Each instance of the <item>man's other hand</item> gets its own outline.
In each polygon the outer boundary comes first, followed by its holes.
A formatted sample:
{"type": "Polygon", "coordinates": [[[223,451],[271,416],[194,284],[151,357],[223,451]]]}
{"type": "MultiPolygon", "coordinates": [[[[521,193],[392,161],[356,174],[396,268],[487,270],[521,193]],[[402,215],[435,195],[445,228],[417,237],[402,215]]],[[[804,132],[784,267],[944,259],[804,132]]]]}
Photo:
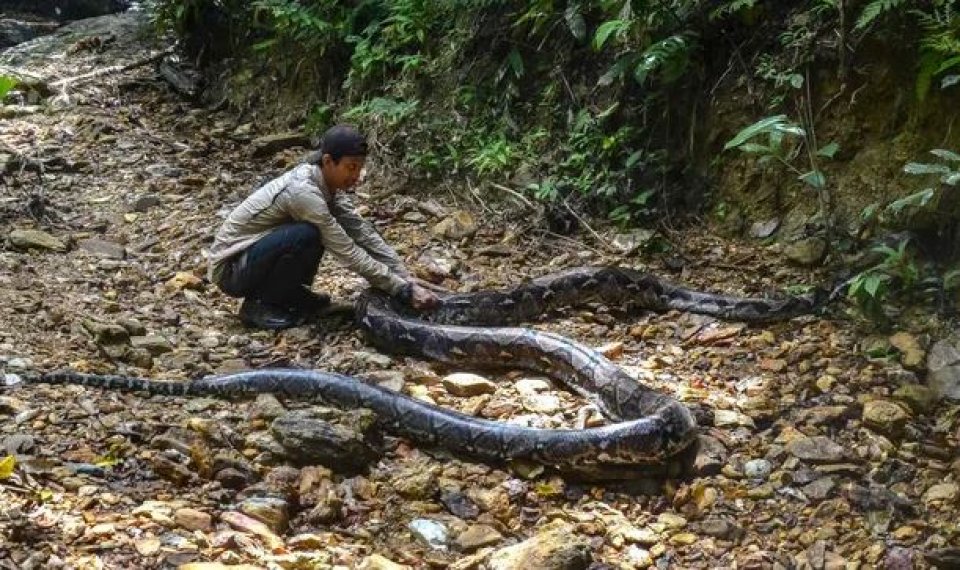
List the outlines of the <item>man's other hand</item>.
{"type": "Polygon", "coordinates": [[[412,284],[410,303],[413,308],[419,311],[430,310],[436,308],[439,304],[439,298],[434,294],[425,288],[416,284],[412,284]]]}

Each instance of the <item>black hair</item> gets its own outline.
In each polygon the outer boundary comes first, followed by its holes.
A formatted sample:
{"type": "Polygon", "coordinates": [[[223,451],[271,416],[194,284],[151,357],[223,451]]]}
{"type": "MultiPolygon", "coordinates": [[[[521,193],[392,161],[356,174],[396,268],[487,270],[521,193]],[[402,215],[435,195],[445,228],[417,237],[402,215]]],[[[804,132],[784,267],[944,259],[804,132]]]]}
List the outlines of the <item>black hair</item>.
{"type": "Polygon", "coordinates": [[[362,134],[355,127],[348,125],[336,125],[325,132],[320,143],[321,159],[323,154],[329,154],[334,162],[339,162],[339,160],[345,156],[357,156],[362,157],[367,155],[368,151],[368,146],[362,134]]]}

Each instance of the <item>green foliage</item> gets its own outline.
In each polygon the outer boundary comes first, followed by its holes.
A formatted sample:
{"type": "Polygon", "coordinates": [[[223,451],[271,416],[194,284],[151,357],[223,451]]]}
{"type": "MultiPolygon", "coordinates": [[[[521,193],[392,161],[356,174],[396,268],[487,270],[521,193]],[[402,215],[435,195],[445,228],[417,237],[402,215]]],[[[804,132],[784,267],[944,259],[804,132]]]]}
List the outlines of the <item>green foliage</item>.
{"type": "Polygon", "coordinates": [[[871,0],[867,5],[863,7],[855,25],[855,29],[863,29],[869,26],[877,20],[880,16],[906,4],[906,0],[871,0]]]}
{"type": "Polygon", "coordinates": [[[883,324],[886,320],[885,305],[894,294],[913,291],[920,279],[920,270],[906,249],[910,240],[901,240],[895,249],[885,245],[877,246],[873,251],[883,256],[880,262],[853,277],[848,288],[848,296],[865,315],[875,322],[883,324]]]}
{"type": "Polygon", "coordinates": [[[0,103],[4,99],[9,92],[15,88],[18,82],[13,78],[8,76],[0,75],[0,103]]]}

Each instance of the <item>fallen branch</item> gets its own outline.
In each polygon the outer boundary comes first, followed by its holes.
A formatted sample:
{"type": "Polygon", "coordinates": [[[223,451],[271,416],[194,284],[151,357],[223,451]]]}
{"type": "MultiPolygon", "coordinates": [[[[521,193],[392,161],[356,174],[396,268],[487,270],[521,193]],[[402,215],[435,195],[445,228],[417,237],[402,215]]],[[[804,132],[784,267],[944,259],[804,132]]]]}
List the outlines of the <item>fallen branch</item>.
{"type": "Polygon", "coordinates": [[[508,193],[516,198],[531,209],[533,210],[537,210],[536,206],[524,196],[518,192],[506,186],[492,182],[492,186],[497,189],[508,193]]]}
{"type": "Polygon", "coordinates": [[[83,74],[58,80],[49,84],[51,87],[60,88],[65,87],[70,84],[88,80],[105,75],[125,72],[129,70],[156,62],[173,53],[174,49],[173,46],[147,57],[126,64],[107,67],[83,74]]]}

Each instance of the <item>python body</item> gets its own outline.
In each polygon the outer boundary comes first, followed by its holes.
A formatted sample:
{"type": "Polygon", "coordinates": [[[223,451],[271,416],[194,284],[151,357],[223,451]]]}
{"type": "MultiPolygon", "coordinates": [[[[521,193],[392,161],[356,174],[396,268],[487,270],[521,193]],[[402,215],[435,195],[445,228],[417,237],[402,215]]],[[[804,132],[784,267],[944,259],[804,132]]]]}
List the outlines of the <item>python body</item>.
{"type": "Polygon", "coordinates": [[[376,414],[383,429],[425,445],[440,447],[492,463],[526,459],[573,472],[662,464],[688,447],[696,436],[696,422],[686,406],[641,384],[594,350],[562,336],[508,325],[539,317],[557,308],[595,302],[659,311],[676,309],[747,322],[763,322],[788,318],[813,311],[818,301],[812,297],[790,297],[779,300],[731,297],[700,292],[670,284],[653,275],[619,267],[590,267],[570,270],[536,279],[506,291],[479,292],[444,296],[438,309],[426,317],[406,315],[386,298],[369,291],[357,301],[356,320],[368,339],[383,352],[415,355],[453,364],[488,366],[492,363],[549,374],[592,402],[613,424],[587,429],[535,429],[477,418],[432,405],[345,375],[301,369],[264,369],[182,382],[166,382],[119,376],[88,375],[65,371],[26,377],[30,383],[65,383],[176,396],[236,397],[263,392],[314,400],[345,408],[368,408],[376,414]]]}

